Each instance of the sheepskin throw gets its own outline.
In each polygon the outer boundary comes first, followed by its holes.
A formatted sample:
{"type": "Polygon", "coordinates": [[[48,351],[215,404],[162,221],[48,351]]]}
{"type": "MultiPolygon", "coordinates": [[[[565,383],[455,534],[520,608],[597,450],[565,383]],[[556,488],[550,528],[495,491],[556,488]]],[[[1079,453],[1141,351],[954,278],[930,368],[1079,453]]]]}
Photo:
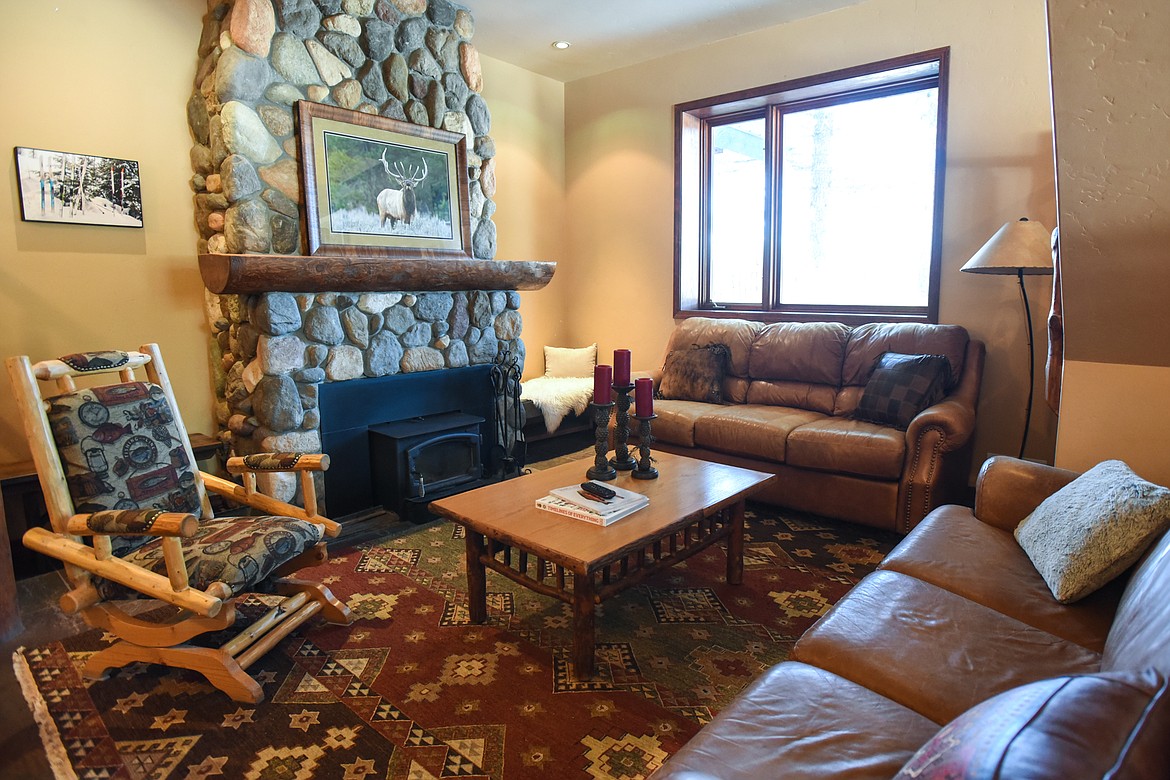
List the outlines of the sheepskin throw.
{"type": "Polygon", "coordinates": [[[542,376],[523,382],[521,386],[521,398],[532,402],[541,412],[548,433],[555,432],[565,417],[572,411],[579,415],[584,412],[593,396],[593,379],[589,377],[556,377],[542,376]]]}
{"type": "Polygon", "coordinates": [[[1101,462],[1043,501],[1016,529],[1015,537],[1060,603],[1071,603],[1088,595],[1118,576],[1135,563],[1150,543],[1170,525],[1170,490],[1141,479],[1121,460],[1101,462]]]}

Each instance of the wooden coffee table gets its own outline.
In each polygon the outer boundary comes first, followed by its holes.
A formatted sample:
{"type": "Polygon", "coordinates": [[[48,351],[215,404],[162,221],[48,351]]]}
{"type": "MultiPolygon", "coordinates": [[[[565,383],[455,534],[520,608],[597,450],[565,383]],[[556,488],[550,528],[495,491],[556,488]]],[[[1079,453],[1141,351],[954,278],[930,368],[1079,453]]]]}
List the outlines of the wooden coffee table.
{"type": "Polygon", "coordinates": [[[573,669],[578,679],[591,679],[595,673],[594,641],[596,604],[723,539],[727,540],[727,581],[733,585],[743,582],[743,500],[775,477],[770,474],[664,453],[655,453],[660,478],[642,482],[623,472],[611,483],[649,496],[650,505],[604,528],[535,508],[534,501],[555,488],[583,482],[593,459],[584,459],[434,501],[430,510],[465,527],[469,609],[471,622],[482,623],[487,619],[486,572],[489,568],[528,588],[573,605],[573,669]]]}

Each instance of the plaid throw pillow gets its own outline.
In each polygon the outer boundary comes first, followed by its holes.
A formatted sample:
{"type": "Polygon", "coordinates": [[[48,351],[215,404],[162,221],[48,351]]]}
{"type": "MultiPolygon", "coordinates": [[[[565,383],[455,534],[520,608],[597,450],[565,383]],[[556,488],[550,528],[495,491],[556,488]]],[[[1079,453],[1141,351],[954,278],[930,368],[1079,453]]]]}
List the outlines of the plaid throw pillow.
{"type": "Polygon", "coordinates": [[[886,352],[878,358],[854,415],[855,419],[891,426],[904,430],[918,413],[942,399],[950,382],[950,367],[945,355],[914,355],[886,352]]]}

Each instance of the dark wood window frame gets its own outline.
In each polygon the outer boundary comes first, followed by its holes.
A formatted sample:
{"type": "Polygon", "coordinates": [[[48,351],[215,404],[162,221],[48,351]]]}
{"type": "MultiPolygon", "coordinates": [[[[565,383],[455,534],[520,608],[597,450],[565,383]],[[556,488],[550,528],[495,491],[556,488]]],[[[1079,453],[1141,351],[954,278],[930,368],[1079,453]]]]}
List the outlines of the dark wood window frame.
{"type": "Polygon", "coordinates": [[[695,316],[748,318],[769,321],[836,321],[852,324],[878,321],[937,322],[941,259],[949,58],[949,46],[846,69],[702,99],[675,105],[675,218],[674,313],[677,318],[695,316]],[[777,305],[778,245],[779,181],[777,151],[780,147],[780,115],[785,112],[836,105],[919,90],[937,86],[938,112],[936,139],[934,210],[927,306],[916,307],[777,305]],[[711,127],[757,117],[765,118],[767,186],[765,196],[764,282],[765,300],[760,303],[720,306],[711,302],[709,292],[709,250],[711,127]]]}

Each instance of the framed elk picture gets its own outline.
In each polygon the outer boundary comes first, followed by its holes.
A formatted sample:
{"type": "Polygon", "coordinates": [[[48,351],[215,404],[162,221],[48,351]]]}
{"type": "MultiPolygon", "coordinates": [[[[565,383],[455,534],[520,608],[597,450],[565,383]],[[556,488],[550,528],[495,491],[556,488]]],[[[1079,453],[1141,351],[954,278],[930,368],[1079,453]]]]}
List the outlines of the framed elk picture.
{"type": "Polygon", "coordinates": [[[307,101],[298,101],[299,145],[310,254],[358,255],[412,258],[425,257],[470,257],[471,251],[465,135],[307,101]]]}

